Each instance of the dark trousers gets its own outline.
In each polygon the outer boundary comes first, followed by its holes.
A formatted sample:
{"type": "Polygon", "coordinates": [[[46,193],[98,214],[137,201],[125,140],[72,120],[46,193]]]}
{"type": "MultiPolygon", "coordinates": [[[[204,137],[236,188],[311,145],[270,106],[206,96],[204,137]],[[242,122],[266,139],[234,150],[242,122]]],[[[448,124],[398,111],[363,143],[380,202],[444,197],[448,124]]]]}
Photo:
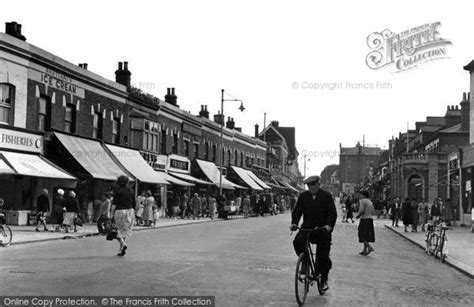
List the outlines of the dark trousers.
{"type": "MultiPolygon", "coordinates": [[[[310,233],[310,242],[314,244],[315,243],[317,244],[316,253],[316,271],[326,278],[329,272],[332,267],[332,262],[329,256],[330,252],[331,242],[331,235],[327,233],[320,232],[310,233]]],[[[298,232],[293,242],[295,252],[298,256],[305,251],[306,245],[306,237],[309,233],[298,232]]]]}

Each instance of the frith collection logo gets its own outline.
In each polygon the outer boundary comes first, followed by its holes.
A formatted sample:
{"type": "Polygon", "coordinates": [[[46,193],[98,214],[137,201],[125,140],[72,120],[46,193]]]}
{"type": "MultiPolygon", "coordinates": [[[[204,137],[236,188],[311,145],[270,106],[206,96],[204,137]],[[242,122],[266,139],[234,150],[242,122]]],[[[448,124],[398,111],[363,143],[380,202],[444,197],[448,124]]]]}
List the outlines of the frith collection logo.
{"type": "Polygon", "coordinates": [[[367,39],[367,45],[372,51],[367,54],[366,61],[369,68],[376,70],[393,66],[396,68],[395,73],[413,68],[421,64],[446,57],[446,46],[451,44],[451,41],[441,38],[438,31],[441,24],[440,22],[436,22],[429,24],[425,24],[396,34],[387,29],[381,32],[374,32],[369,35],[367,39]]]}

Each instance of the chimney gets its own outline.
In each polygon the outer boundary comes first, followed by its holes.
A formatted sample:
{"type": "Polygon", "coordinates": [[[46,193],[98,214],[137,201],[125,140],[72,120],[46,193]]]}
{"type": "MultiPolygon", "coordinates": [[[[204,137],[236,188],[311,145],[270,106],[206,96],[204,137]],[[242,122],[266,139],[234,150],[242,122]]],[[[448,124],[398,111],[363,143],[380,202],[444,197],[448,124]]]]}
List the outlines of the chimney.
{"type": "Polygon", "coordinates": [[[123,70],[122,67],[122,62],[118,62],[118,70],[115,71],[116,78],[116,82],[121,84],[127,87],[130,87],[131,81],[131,73],[128,69],[128,62],[123,62],[124,66],[123,70]]]}
{"type": "Polygon", "coordinates": [[[226,128],[231,129],[233,129],[232,124],[231,117],[228,117],[228,119],[226,123],[226,128]]]}
{"type": "Polygon", "coordinates": [[[257,138],[258,138],[259,132],[259,125],[257,124],[255,124],[255,133],[254,137],[257,138]]]}
{"type": "Polygon", "coordinates": [[[201,111],[199,112],[199,116],[202,117],[209,119],[209,112],[207,110],[207,105],[201,105],[201,111]]]}
{"type": "Polygon", "coordinates": [[[218,111],[218,114],[214,115],[214,122],[218,123],[219,124],[223,124],[223,117],[220,113],[220,111],[218,111]]]}
{"type": "Polygon", "coordinates": [[[448,104],[447,109],[447,111],[445,115],[445,123],[446,121],[445,127],[451,127],[461,123],[461,115],[459,111],[456,111],[454,106],[449,106],[448,104]]]}
{"type": "Polygon", "coordinates": [[[83,67],[86,71],[88,68],[88,64],[87,63],[83,63],[83,67]]]}
{"type": "Polygon", "coordinates": [[[26,41],[26,37],[21,34],[22,25],[17,23],[13,21],[14,22],[6,22],[5,25],[5,33],[16,38],[21,40],[26,41]]]}
{"type": "Polygon", "coordinates": [[[279,126],[279,122],[277,121],[272,121],[271,124],[273,127],[278,128],[279,126]]]}
{"type": "Polygon", "coordinates": [[[165,100],[166,102],[171,104],[177,107],[179,107],[179,105],[177,105],[177,96],[175,94],[175,88],[167,88],[167,95],[165,95],[165,100]]]}
{"type": "Polygon", "coordinates": [[[468,98],[469,93],[463,93],[463,98],[460,104],[461,106],[461,131],[469,131],[470,127],[470,118],[469,120],[470,114],[470,104],[468,98]]]}

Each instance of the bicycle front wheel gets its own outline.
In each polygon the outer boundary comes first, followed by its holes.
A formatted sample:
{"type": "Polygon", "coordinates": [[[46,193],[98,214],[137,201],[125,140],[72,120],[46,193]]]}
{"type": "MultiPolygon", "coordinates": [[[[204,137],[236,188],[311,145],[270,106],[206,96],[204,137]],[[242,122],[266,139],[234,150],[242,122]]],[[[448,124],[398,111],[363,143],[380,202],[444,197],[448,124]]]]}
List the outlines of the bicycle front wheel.
{"type": "Polygon", "coordinates": [[[310,281],[309,267],[308,259],[303,252],[299,257],[297,262],[295,276],[295,293],[297,302],[299,305],[303,305],[305,301],[309,288],[310,281]],[[304,273],[301,269],[305,261],[306,263],[306,267],[304,273]]]}
{"type": "Polygon", "coordinates": [[[11,229],[7,226],[3,225],[0,232],[0,245],[6,247],[10,245],[12,240],[12,233],[11,229]]]}

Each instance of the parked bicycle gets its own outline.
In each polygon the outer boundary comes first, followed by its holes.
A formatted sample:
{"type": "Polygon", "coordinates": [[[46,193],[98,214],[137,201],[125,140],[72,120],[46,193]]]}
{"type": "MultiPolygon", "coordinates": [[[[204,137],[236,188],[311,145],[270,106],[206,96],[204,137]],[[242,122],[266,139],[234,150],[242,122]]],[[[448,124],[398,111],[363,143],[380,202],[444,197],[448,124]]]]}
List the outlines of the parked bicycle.
{"type": "Polygon", "coordinates": [[[451,230],[453,228],[448,227],[443,223],[439,224],[441,225],[428,224],[427,229],[426,240],[425,238],[426,246],[426,251],[429,255],[433,255],[436,258],[440,258],[442,262],[444,262],[448,254],[447,244],[448,240],[446,233],[447,230],[451,230]]]}
{"type": "Polygon", "coordinates": [[[5,214],[3,209],[4,201],[1,197],[0,199],[0,211],[1,209],[0,216],[0,245],[5,247],[10,245],[12,240],[12,233],[11,229],[7,226],[5,224],[5,214]]]}
{"type": "Polygon", "coordinates": [[[313,229],[303,229],[299,227],[298,228],[299,231],[307,233],[306,238],[306,247],[305,252],[301,253],[299,257],[296,265],[295,280],[295,293],[297,302],[299,305],[303,305],[306,299],[309,287],[314,285],[314,283],[318,283],[317,284],[318,291],[321,296],[327,291],[322,288],[323,284],[321,281],[321,275],[316,270],[316,251],[312,248],[309,237],[309,234],[316,231],[321,231],[325,228],[321,227],[317,227],[313,229]],[[306,270],[302,271],[302,266],[304,266],[306,270]]]}

